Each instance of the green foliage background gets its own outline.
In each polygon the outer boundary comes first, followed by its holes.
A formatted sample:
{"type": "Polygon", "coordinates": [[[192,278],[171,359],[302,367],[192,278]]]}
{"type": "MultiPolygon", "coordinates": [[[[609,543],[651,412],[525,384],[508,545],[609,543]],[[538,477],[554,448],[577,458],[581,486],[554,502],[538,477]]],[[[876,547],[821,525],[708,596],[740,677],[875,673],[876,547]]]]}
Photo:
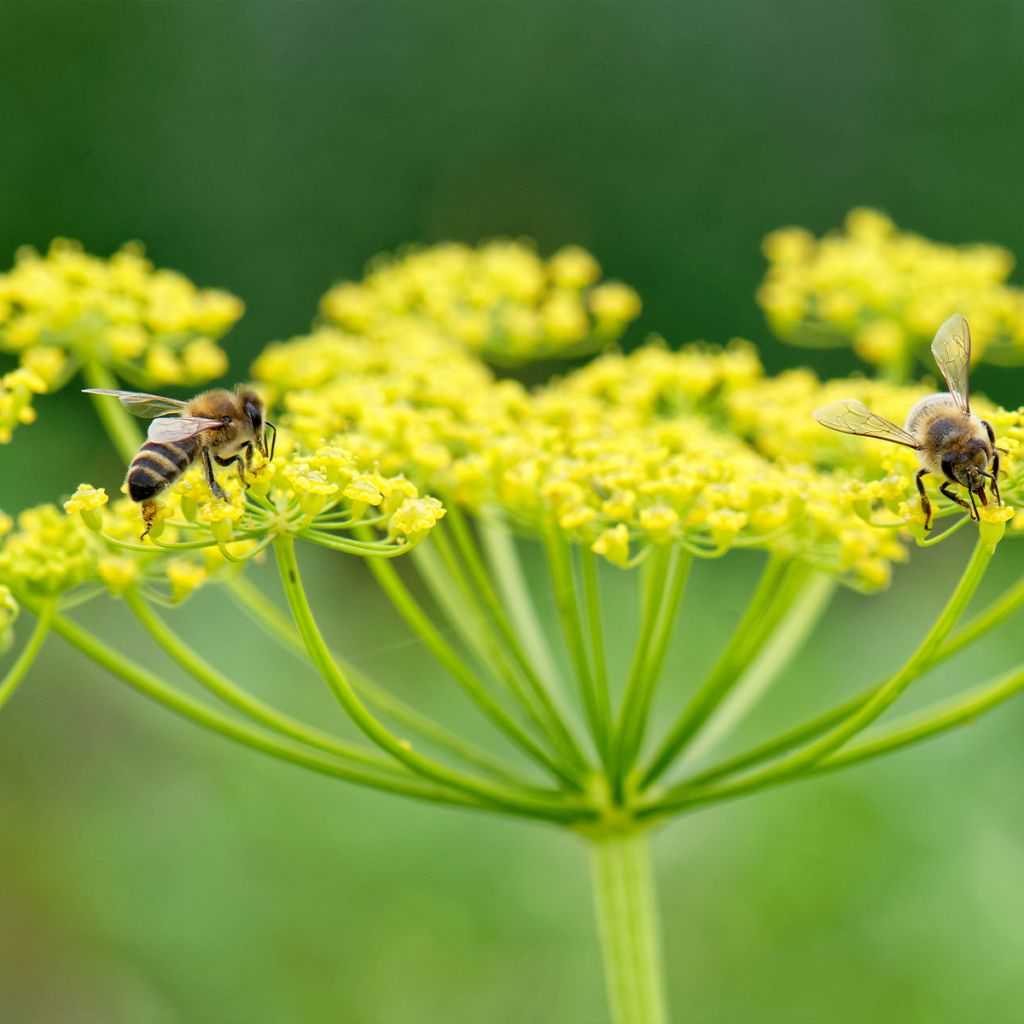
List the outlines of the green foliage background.
{"type": "MultiPolygon", "coordinates": [[[[768,337],[751,295],[763,269],[757,244],[767,230],[791,222],[824,231],[857,203],[882,206],[903,226],[945,241],[996,241],[1024,256],[1020,114],[1024,83],[1024,10],[1015,5],[954,9],[836,4],[124,5],[115,3],[0,7],[0,254],[65,233],[103,254],[127,238],[143,238],[156,261],[243,296],[250,311],[227,343],[238,377],[265,342],[302,331],[327,285],[401,242],[513,234],[535,237],[544,250],[579,241],[646,299],[635,341],[656,329],[672,341],[753,337],[774,370],[809,359],[822,373],[850,370],[851,355],[787,351],[768,337]]],[[[54,642],[0,722],[0,1021],[599,1021],[605,1015],[583,847],[551,830],[404,803],[290,770],[195,731],[120,689],[54,642]]],[[[1006,1020],[1019,1018],[1024,924],[1023,708],[1013,705],[975,728],[892,760],[693,815],[667,829],[656,846],[673,1002],[679,1020],[756,1022],[1006,1020]]],[[[917,554],[884,597],[840,595],[822,629],[746,736],[843,695],[899,662],[930,618],[966,549],[950,545],[917,554]]],[[[80,479],[115,486],[121,472],[83,401],[70,391],[40,402],[41,420],[0,452],[0,505],[11,511],[70,491],[80,479]]],[[[338,643],[357,661],[445,714],[449,692],[373,592],[359,565],[323,557],[314,587],[338,643]]],[[[338,715],[318,686],[208,593],[180,614],[199,647],[293,707],[332,721],[338,715]]],[[[701,567],[669,667],[666,700],[680,699],[690,668],[708,663],[742,605],[758,561],[741,555],[701,567]]],[[[1020,657],[1019,623],[918,686],[928,696],[1020,657]]],[[[1022,372],[979,374],[978,387],[1019,405],[1022,372]]],[[[1024,552],[1003,546],[990,585],[1019,577],[1024,552]]],[[[123,633],[124,614],[111,604],[88,615],[123,633]]],[[[149,649],[131,630],[126,645],[149,649]]]]}

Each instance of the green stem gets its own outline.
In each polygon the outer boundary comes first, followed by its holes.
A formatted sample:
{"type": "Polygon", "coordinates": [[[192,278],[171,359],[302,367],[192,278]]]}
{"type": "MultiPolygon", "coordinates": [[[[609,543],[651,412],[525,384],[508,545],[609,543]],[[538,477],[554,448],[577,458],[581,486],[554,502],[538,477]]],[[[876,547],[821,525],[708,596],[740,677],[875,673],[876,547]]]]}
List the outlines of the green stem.
{"type": "Polygon", "coordinates": [[[818,739],[785,758],[760,771],[716,787],[694,787],[692,781],[673,788],[660,800],[642,811],[647,815],[654,806],[663,811],[681,808],[693,803],[722,799],[758,790],[808,771],[880,716],[933,661],[949,633],[962,614],[981,581],[994,551],[979,539],[969,562],[942,612],[918,647],[901,669],[875,690],[861,706],[818,739]]]}
{"type": "MultiPolygon", "coordinates": [[[[118,454],[127,463],[133,459],[144,440],[143,434],[138,424],[117,400],[109,396],[90,395],[96,412],[118,454]]],[[[117,389],[119,382],[105,367],[95,361],[87,361],[82,368],[83,377],[90,388],[117,389]]]]}
{"type": "Polygon", "coordinates": [[[893,723],[889,729],[856,743],[818,763],[812,770],[814,774],[831,771],[867,760],[919,743],[964,724],[970,723],[1024,689],[1024,669],[1018,668],[993,681],[982,685],[962,694],[893,723]]]}
{"type": "Polygon", "coordinates": [[[481,664],[491,668],[536,728],[566,765],[571,765],[578,775],[586,770],[586,763],[577,745],[532,671],[524,672],[509,656],[509,649],[491,627],[493,620],[479,602],[474,588],[461,571],[457,558],[443,532],[418,548],[413,557],[413,561],[450,623],[481,664]]]}
{"type": "Polygon", "coordinates": [[[274,543],[281,579],[293,617],[311,658],[338,701],[358,728],[373,742],[413,772],[429,780],[465,793],[497,809],[507,809],[549,820],[567,822],[587,817],[586,810],[563,793],[553,792],[544,796],[482,780],[436,762],[415,751],[408,742],[399,740],[365,707],[330,655],[311,611],[302,583],[291,537],[283,534],[274,543]]]}
{"type": "Polygon", "coordinates": [[[825,612],[838,586],[834,578],[823,573],[815,573],[808,580],[785,616],[728,696],[713,714],[685,753],[683,763],[696,761],[734,729],[760,699],[801,648],[825,612]]]}
{"type": "Polygon", "coordinates": [[[131,661],[70,620],[57,616],[53,619],[53,630],[94,661],[146,696],[186,719],[224,737],[263,753],[317,772],[374,788],[430,801],[461,806],[484,807],[482,803],[442,787],[425,784],[413,777],[407,778],[344,763],[337,758],[317,753],[299,745],[278,739],[270,733],[221,713],[177,690],[147,669],[131,661]]]}
{"type": "Polygon", "coordinates": [[[621,797],[624,778],[632,766],[643,740],[649,713],[677,616],[679,606],[693,560],[693,554],[680,547],[673,547],[655,547],[648,569],[640,630],[626,685],[616,734],[617,744],[613,780],[614,790],[621,797]]]}
{"type": "Polygon", "coordinates": [[[160,647],[205,688],[241,713],[280,734],[315,748],[355,762],[390,771],[395,767],[391,759],[383,757],[374,751],[367,751],[299,721],[260,700],[235,684],[202,658],[179,636],[173,632],[137,592],[127,591],[123,596],[125,602],[160,647]]]}
{"type": "Polygon", "coordinates": [[[532,664],[536,666],[541,677],[551,683],[558,681],[562,678],[542,627],[525,578],[513,535],[500,519],[500,513],[495,510],[485,510],[479,518],[480,532],[489,565],[497,581],[515,629],[532,664]]]}
{"type": "MultiPolygon", "coordinates": [[[[361,697],[380,712],[427,742],[496,777],[515,784],[529,785],[512,767],[492,757],[389,692],[332,650],[332,655],[361,697]]],[[[234,576],[226,581],[228,591],[246,613],[285,649],[307,665],[311,665],[305,645],[292,623],[260,589],[243,576],[234,576]]]]}
{"type": "Polygon", "coordinates": [[[592,879],[611,1017],[615,1024],[666,1024],[668,1019],[664,987],[661,943],[648,834],[644,831],[613,834],[591,840],[592,879]]]}
{"type": "MultiPolygon", "coordinates": [[[[885,684],[884,680],[863,690],[849,699],[808,721],[764,743],[715,765],[683,781],[684,786],[693,787],[711,782],[772,759],[820,735],[858,711],[885,684]]],[[[943,642],[928,664],[928,668],[933,667],[979,639],[1007,619],[1024,604],[1024,579],[1010,588],[943,642]]]]}
{"type": "Polygon", "coordinates": [[[773,553],[769,558],[755,591],[729,641],[712,670],[668,733],[642,777],[641,789],[651,785],[670,765],[715,709],[756,655],[778,617],[786,610],[783,603],[784,579],[791,564],[785,557],[773,553]]]}
{"type": "MultiPolygon", "coordinates": [[[[875,758],[923,742],[975,720],[1024,690],[1024,669],[1016,669],[994,681],[975,688],[965,695],[959,696],[893,723],[892,727],[847,748],[820,761],[807,771],[800,774],[778,777],[772,785],[808,779],[875,758]]],[[[737,787],[728,790],[707,788],[697,791],[686,805],[690,807],[741,797],[764,787],[737,787]]],[[[656,820],[680,809],[678,805],[670,805],[667,800],[640,808],[638,815],[642,820],[656,820]]]]}
{"type": "Polygon", "coordinates": [[[441,665],[449,672],[453,679],[488,719],[524,751],[555,778],[574,788],[579,788],[574,776],[537,743],[534,739],[493,696],[479,678],[448,643],[401,581],[391,563],[376,559],[367,559],[367,565],[399,613],[441,665]]]}
{"type": "Polygon", "coordinates": [[[34,662],[51,627],[55,609],[53,601],[48,601],[40,607],[36,625],[25,646],[7,672],[0,680],[0,709],[8,702],[34,662]]]}
{"type": "Polygon", "coordinates": [[[565,536],[556,523],[549,521],[544,526],[544,537],[555,600],[564,639],[574,671],[588,725],[596,748],[603,759],[606,755],[609,739],[609,721],[601,717],[601,707],[596,680],[590,664],[586,638],[581,620],[576,581],[571,549],[565,536]]]}
{"type": "Polygon", "coordinates": [[[485,611],[480,614],[490,630],[492,626],[498,630],[500,640],[497,646],[502,654],[509,653],[521,672],[541,709],[555,740],[570,761],[574,761],[579,768],[586,769],[586,761],[568,723],[566,711],[557,705],[553,692],[525,651],[492,584],[472,532],[456,502],[451,499],[445,503],[448,510],[445,522],[434,532],[443,557],[459,580],[462,588],[471,599],[483,599],[485,611]],[[447,529],[451,529],[457,550],[469,571],[470,579],[466,579],[455,553],[448,540],[447,529]]]}
{"type": "Polygon", "coordinates": [[[612,717],[600,593],[598,561],[596,557],[588,547],[584,546],[580,550],[581,573],[593,678],[593,687],[596,719],[600,726],[594,741],[606,759],[612,724],[612,717]]]}

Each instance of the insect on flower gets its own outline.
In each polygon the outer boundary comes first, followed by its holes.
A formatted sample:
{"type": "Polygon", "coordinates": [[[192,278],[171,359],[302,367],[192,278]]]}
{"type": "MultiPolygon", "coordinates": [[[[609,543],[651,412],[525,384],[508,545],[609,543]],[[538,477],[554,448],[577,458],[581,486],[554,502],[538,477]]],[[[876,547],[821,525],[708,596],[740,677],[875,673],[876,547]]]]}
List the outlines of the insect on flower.
{"type": "Polygon", "coordinates": [[[815,411],[813,415],[816,422],[836,431],[890,441],[916,450],[921,467],[915,478],[927,529],[931,529],[932,507],[922,479],[930,473],[945,477],[939,489],[942,494],[967,510],[973,520],[978,518],[976,499],[987,505],[986,481],[990,481],[991,491],[997,503],[1001,503],[998,486],[999,457],[992,425],[971,413],[969,402],[970,331],[966,319],[957,312],[939,327],[931,346],[932,353],[949,389],[948,393],[936,393],[923,398],[910,409],[904,428],[872,412],[861,402],[851,399],[840,400],[815,411]],[[970,502],[949,488],[955,483],[966,489],[970,502]]]}
{"type": "Polygon", "coordinates": [[[213,461],[222,466],[236,464],[243,486],[248,486],[246,472],[250,470],[254,446],[264,458],[273,460],[277,428],[265,419],[264,402],[254,390],[240,385],[233,391],[219,389],[204,392],[187,402],[145,393],[103,389],[85,389],[86,393],[117,397],[128,412],[138,417],[152,418],[145,441],[130,464],[126,480],[129,497],[141,505],[146,537],[158,510],[153,498],[173,482],[198,458],[202,458],[207,482],[215,498],[224,499],[226,495],[214,476],[213,461]],[[268,451],[267,431],[272,432],[268,451]]]}

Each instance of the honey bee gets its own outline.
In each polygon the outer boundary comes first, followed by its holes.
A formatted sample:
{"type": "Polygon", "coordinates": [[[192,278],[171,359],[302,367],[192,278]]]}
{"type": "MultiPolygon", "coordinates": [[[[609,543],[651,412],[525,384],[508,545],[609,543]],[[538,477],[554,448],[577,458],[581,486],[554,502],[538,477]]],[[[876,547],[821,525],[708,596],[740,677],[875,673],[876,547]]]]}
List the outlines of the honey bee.
{"type": "Polygon", "coordinates": [[[836,431],[890,441],[916,450],[921,468],[915,477],[927,531],[931,529],[932,507],[922,479],[930,473],[945,478],[938,491],[968,511],[972,519],[978,519],[976,498],[987,505],[986,480],[997,503],[1001,503],[998,486],[999,456],[992,425],[971,413],[969,402],[970,331],[966,319],[957,312],[939,328],[930,348],[948,387],[948,392],[929,395],[917,402],[909,412],[904,428],[872,412],[861,402],[851,399],[837,401],[814,412],[813,417],[820,424],[836,431]],[[958,484],[966,490],[970,502],[949,488],[958,484]]]}
{"type": "Polygon", "coordinates": [[[187,402],[145,393],[103,389],[84,389],[86,393],[117,397],[127,411],[140,418],[152,418],[145,441],[131,462],[125,479],[130,499],[141,504],[146,537],[157,512],[155,496],[175,481],[198,458],[202,459],[207,482],[215,498],[224,499],[225,494],[214,474],[213,462],[224,467],[235,463],[243,485],[248,486],[246,474],[251,468],[254,446],[264,458],[273,460],[277,428],[265,419],[264,402],[251,388],[240,386],[233,391],[219,389],[204,392],[187,402]],[[267,441],[268,430],[271,434],[269,451],[267,441]]]}

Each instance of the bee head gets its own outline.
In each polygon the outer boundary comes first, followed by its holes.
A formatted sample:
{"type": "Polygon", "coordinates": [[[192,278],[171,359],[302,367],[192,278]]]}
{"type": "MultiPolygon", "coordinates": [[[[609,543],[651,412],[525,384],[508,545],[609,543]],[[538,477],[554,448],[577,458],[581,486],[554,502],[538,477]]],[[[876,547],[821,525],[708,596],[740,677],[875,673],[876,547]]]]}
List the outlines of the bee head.
{"type": "Polygon", "coordinates": [[[263,458],[268,458],[266,439],[266,423],[264,413],[264,403],[256,392],[247,388],[242,388],[237,392],[241,401],[244,424],[246,429],[263,458]]]}

